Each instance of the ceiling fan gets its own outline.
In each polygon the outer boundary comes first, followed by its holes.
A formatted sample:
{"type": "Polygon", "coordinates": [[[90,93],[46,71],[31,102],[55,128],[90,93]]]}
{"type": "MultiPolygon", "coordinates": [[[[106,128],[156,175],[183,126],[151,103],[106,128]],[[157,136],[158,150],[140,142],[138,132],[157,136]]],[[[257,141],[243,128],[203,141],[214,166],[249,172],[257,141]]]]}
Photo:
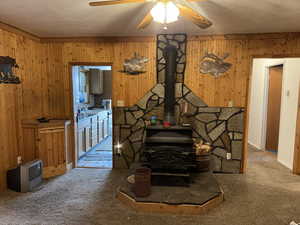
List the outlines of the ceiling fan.
{"type": "MultiPolygon", "coordinates": [[[[178,16],[181,16],[189,20],[199,27],[203,29],[210,27],[213,23],[193,9],[187,6],[178,3],[173,0],[104,0],[106,1],[90,2],[89,5],[92,6],[101,6],[112,5],[132,3],[142,3],[151,2],[155,3],[154,7],[150,10],[137,27],[139,29],[144,29],[153,21],[160,23],[165,25],[164,29],[167,29],[166,24],[174,22],[178,20],[178,16]]],[[[185,0],[191,2],[199,2],[206,1],[208,0],[185,0]]]]}

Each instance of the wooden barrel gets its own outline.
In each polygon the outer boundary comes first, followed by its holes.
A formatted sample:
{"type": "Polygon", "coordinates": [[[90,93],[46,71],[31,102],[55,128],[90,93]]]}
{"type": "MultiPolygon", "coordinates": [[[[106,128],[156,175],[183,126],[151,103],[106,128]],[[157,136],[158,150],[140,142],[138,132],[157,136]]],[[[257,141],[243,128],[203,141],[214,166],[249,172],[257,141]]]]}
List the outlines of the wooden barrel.
{"type": "Polygon", "coordinates": [[[135,181],[134,185],[133,190],[137,198],[138,197],[146,197],[150,195],[151,191],[151,169],[144,167],[136,169],[135,174],[135,181]]]}
{"type": "Polygon", "coordinates": [[[206,172],[210,170],[210,153],[204,153],[206,154],[197,155],[196,157],[197,171],[200,172],[206,172]]]}

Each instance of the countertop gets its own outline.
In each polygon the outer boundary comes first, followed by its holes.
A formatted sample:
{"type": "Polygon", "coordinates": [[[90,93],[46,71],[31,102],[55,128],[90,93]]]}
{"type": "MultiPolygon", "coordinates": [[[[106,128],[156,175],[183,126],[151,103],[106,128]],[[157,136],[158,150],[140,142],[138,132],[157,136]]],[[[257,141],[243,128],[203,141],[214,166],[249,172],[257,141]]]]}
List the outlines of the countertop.
{"type": "Polygon", "coordinates": [[[63,127],[69,123],[71,123],[71,121],[70,120],[66,120],[62,119],[63,120],[59,120],[55,119],[57,120],[50,120],[49,122],[43,123],[38,122],[40,121],[34,120],[23,120],[22,122],[22,126],[25,127],[31,127],[46,128],[59,127],[63,127]]]}
{"type": "Polygon", "coordinates": [[[99,109],[91,109],[93,110],[89,110],[82,112],[81,116],[83,117],[79,117],[78,123],[79,122],[80,122],[88,119],[92,117],[100,114],[101,112],[101,115],[106,116],[103,114],[111,113],[111,110],[99,109]]]}

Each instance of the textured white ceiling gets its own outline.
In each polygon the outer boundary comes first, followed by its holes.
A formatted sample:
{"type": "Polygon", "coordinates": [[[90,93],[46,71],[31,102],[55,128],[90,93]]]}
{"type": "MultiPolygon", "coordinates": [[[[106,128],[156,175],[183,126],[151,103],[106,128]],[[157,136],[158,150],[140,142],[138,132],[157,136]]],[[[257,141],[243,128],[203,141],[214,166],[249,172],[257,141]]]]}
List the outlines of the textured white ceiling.
{"type": "MultiPolygon", "coordinates": [[[[157,24],[153,22],[148,28],[142,31],[137,31],[136,26],[139,22],[150,9],[153,3],[140,3],[121,5],[94,7],[90,7],[87,0],[0,0],[0,21],[7,23],[42,37],[114,36],[146,36],[164,32],[162,25],[157,24]]],[[[207,2],[191,3],[187,3],[197,10],[203,15],[207,17],[213,22],[213,26],[205,30],[199,28],[181,17],[178,21],[169,25],[167,32],[183,32],[196,35],[217,34],[250,33],[294,32],[300,31],[300,0],[208,0],[207,2]]]]}

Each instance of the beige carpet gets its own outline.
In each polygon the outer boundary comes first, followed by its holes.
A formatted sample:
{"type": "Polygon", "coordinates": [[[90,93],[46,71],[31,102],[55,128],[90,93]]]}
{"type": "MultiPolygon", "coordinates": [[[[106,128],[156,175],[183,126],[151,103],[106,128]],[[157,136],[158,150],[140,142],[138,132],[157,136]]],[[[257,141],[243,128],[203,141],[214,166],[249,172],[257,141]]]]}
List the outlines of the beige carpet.
{"type": "Polygon", "coordinates": [[[277,163],[272,153],[251,151],[247,175],[216,175],[218,180],[222,185],[225,192],[225,202],[220,206],[201,216],[181,216],[137,213],[125,207],[115,199],[115,192],[126,171],[93,169],[75,169],[68,174],[52,180],[41,190],[34,193],[18,194],[10,191],[0,195],[0,225],[34,224],[55,225],[61,224],[72,225],[88,225],[92,224],[107,225],[229,225],[288,225],[291,220],[300,221],[300,177],[292,175],[287,169],[277,163]]]}

